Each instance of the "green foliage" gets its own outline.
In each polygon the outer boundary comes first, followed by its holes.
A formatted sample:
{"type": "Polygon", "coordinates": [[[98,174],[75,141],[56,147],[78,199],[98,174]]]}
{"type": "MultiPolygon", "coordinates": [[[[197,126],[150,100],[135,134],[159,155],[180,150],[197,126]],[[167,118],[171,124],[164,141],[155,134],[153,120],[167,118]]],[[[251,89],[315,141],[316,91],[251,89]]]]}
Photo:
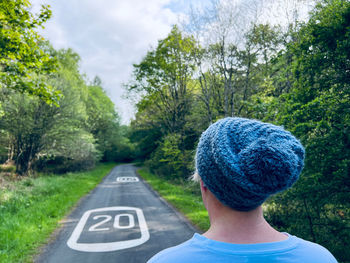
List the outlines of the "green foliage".
{"type": "Polygon", "coordinates": [[[149,172],[145,169],[141,169],[137,171],[141,176],[144,179],[149,183],[154,190],[158,192],[161,196],[175,207],[180,211],[201,231],[206,231],[209,227],[209,220],[207,211],[204,206],[201,198],[200,187],[198,183],[190,182],[186,180],[181,179],[177,180],[172,179],[172,180],[162,178],[153,174],[149,172]]]}
{"type": "Polygon", "coordinates": [[[93,135],[96,140],[97,144],[97,148],[102,154],[102,160],[107,161],[117,160],[118,158],[114,152],[119,147],[116,145],[120,144],[121,137],[118,131],[120,129],[119,124],[119,117],[116,111],[113,103],[107,95],[101,86],[102,82],[97,76],[94,81],[93,85],[87,87],[87,92],[88,94],[86,102],[87,122],[87,130],[93,135]]]}
{"type": "Polygon", "coordinates": [[[192,160],[192,151],[185,150],[181,151],[181,146],[182,142],[181,135],[172,133],[174,134],[169,134],[165,137],[164,137],[162,142],[160,142],[157,148],[153,153],[151,158],[148,162],[150,168],[158,174],[168,176],[181,178],[188,174],[193,168],[192,162],[188,160],[192,160]]]}
{"type": "Polygon", "coordinates": [[[129,91],[134,91],[140,93],[144,98],[143,102],[139,103],[138,107],[140,111],[149,109],[145,105],[149,105],[158,113],[153,116],[161,125],[167,129],[166,132],[179,132],[185,123],[185,115],[189,112],[191,99],[189,81],[193,72],[195,67],[192,56],[192,53],[195,43],[192,37],[184,37],[178,28],[174,26],[170,34],[164,40],[160,40],[156,49],[148,52],[146,56],[139,65],[134,65],[134,76],[135,80],[134,84],[129,86],[129,91]]]}
{"type": "Polygon", "coordinates": [[[62,50],[55,50],[35,31],[51,17],[49,6],[43,6],[40,12],[35,15],[30,12],[31,3],[27,0],[14,0],[8,1],[0,0],[0,163],[7,162],[0,167],[0,262],[31,262],[31,256],[57,225],[57,222],[79,198],[94,187],[112,165],[108,164],[92,172],[84,174],[71,174],[60,176],[22,177],[17,175],[32,175],[33,170],[60,173],[91,169],[102,156],[105,160],[130,159],[133,146],[126,137],[124,129],[120,127],[118,115],[112,102],[102,89],[101,82],[97,77],[91,85],[87,85],[85,77],[79,70],[79,55],[70,49],[62,50]],[[18,182],[7,181],[12,176],[18,178],[18,182]]]}
{"type": "Polygon", "coordinates": [[[297,185],[288,192],[275,198],[276,203],[283,204],[269,213],[275,224],[294,233],[324,245],[332,251],[341,262],[349,262],[350,254],[343,248],[349,246],[350,208],[350,180],[349,176],[350,160],[349,140],[350,114],[349,108],[350,102],[350,77],[349,73],[350,65],[349,41],[350,31],[350,3],[345,1],[330,1],[326,4],[317,6],[308,23],[302,26],[299,32],[299,41],[293,43],[288,47],[294,55],[293,69],[295,78],[294,85],[290,92],[279,98],[277,121],[301,139],[306,149],[307,154],[303,174],[297,185]],[[301,224],[308,227],[301,227],[301,224]]]}
{"type": "Polygon", "coordinates": [[[96,78],[92,86],[86,85],[86,81],[79,71],[79,55],[70,49],[55,51],[35,30],[40,27],[51,17],[49,6],[42,6],[40,13],[35,15],[30,12],[30,2],[26,0],[17,0],[13,1],[0,1],[0,131],[1,135],[0,146],[0,158],[2,162],[9,160],[15,161],[17,174],[28,174],[34,169],[56,169],[62,172],[92,168],[102,155],[104,160],[109,160],[110,153],[120,154],[117,149],[121,145],[129,147],[124,138],[119,131],[119,118],[111,101],[101,87],[101,80],[96,78]]]}
{"type": "Polygon", "coordinates": [[[0,118],[0,128],[5,137],[3,145],[9,145],[7,157],[15,161],[17,174],[29,174],[33,169],[51,172],[62,172],[84,170],[93,168],[96,162],[102,157],[104,161],[112,160],[127,159],[124,154],[128,154],[130,161],[131,148],[121,131],[118,115],[114,109],[114,105],[96,81],[94,86],[88,86],[79,71],[79,56],[70,49],[56,51],[47,44],[45,48],[57,61],[58,69],[49,75],[42,74],[35,77],[46,83],[62,95],[57,106],[50,105],[37,98],[8,89],[6,98],[2,97],[2,106],[3,114],[0,118]]]}
{"type": "Polygon", "coordinates": [[[133,143],[137,145],[134,150],[135,158],[140,160],[144,160],[149,158],[158,145],[158,140],[161,135],[161,130],[154,125],[147,125],[147,123],[143,123],[140,119],[140,114],[138,111],[137,116],[137,120],[131,122],[131,130],[129,134],[130,140],[133,143]]]}
{"type": "MultiPolygon", "coordinates": [[[[266,207],[266,217],[278,229],[292,233],[325,246],[342,262],[350,262],[350,254],[344,249],[349,246],[350,210],[350,139],[349,135],[350,119],[350,1],[334,0],[320,1],[311,14],[308,22],[294,22],[283,32],[281,27],[273,27],[267,24],[253,25],[245,35],[240,44],[230,42],[224,32],[214,42],[202,47],[195,41],[187,52],[189,60],[181,60],[190,70],[183,73],[178,65],[174,65],[172,51],[184,52],[170,41],[174,35],[179,35],[178,28],[165,39],[160,41],[158,47],[148,53],[142,63],[135,65],[136,77],[130,90],[139,90],[142,98],[137,105],[136,119],[132,123],[131,139],[137,142],[138,155],[144,157],[148,166],[162,179],[187,178],[192,171],[195,148],[200,134],[208,125],[225,116],[239,116],[259,119],[282,125],[298,137],[306,148],[305,167],[298,183],[290,191],[273,197],[266,207]],[[181,100],[170,97],[172,85],[182,78],[187,80],[186,96],[181,100]],[[169,105],[180,106],[182,101],[187,101],[186,111],[169,105]],[[164,47],[172,47],[171,52],[164,47]]],[[[192,38],[181,32],[182,38],[192,38]]]]}
{"type": "Polygon", "coordinates": [[[190,152],[188,151],[187,134],[192,132],[186,125],[193,103],[194,99],[193,89],[195,85],[192,79],[193,74],[196,67],[194,59],[194,50],[197,44],[192,37],[183,35],[177,26],[174,26],[168,36],[164,39],[159,41],[157,47],[153,50],[149,51],[141,63],[134,65],[134,80],[128,87],[129,92],[135,92],[143,97],[137,104],[138,113],[135,120],[131,125],[133,131],[131,135],[131,139],[138,142],[138,150],[137,157],[142,158],[153,156],[149,162],[159,173],[163,173],[168,169],[179,175],[185,176],[189,171],[190,152]]]}
{"type": "Polygon", "coordinates": [[[38,249],[47,239],[55,228],[57,228],[58,223],[65,215],[76,203],[79,199],[93,189],[110,170],[115,164],[109,163],[99,165],[92,171],[81,173],[71,173],[58,176],[42,174],[39,178],[26,177],[21,180],[10,181],[0,176],[0,180],[4,179],[4,184],[1,184],[0,199],[0,262],[33,262],[33,256],[37,253],[38,249]]]}
{"type": "Polygon", "coordinates": [[[16,169],[17,168],[13,165],[0,165],[0,172],[10,173],[14,173],[16,169]]]}
{"type": "Polygon", "coordinates": [[[36,97],[31,97],[25,94],[20,94],[13,91],[9,91],[9,96],[2,102],[4,114],[0,120],[0,127],[9,134],[10,151],[16,164],[17,173],[24,174],[31,171],[35,161],[40,157],[49,159],[53,156],[62,156],[74,161],[76,163],[84,163],[87,169],[93,167],[98,157],[98,152],[95,148],[95,140],[91,134],[82,129],[83,123],[86,118],[85,105],[81,98],[84,94],[86,88],[84,83],[78,70],[78,56],[70,50],[64,50],[57,52],[51,50],[52,54],[57,54],[59,65],[59,69],[48,77],[46,76],[37,76],[60,92],[63,96],[59,102],[59,107],[54,106],[46,103],[36,97]]]}
{"type": "Polygon", "coordinates": [[[60,94],[44,82],[34,76],[40,73],[47,72],[52,72],[55,68],[55,60],[45,49],[41,47],[42,37],[38,35],[35,29],[40,26],[50,18],[51,12],[48,6],[43,6],[39,14],[35,16],[29,11],[30,2],[26,0],[20,0],[6,1],[2,0],[0,4],[0,91],[4,88],[13,89],[17,91],[24,92],[38,96],[43,100],[49,103],[57,103],[60,94]]]}

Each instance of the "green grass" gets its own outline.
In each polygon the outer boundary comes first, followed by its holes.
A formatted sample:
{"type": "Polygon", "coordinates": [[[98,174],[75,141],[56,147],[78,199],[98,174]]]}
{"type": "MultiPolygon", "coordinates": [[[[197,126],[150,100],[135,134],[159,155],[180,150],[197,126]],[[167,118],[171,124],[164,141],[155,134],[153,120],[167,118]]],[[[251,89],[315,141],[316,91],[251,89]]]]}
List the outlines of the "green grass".
{"type": "Polygon", "coordinates": [[[175,181],[171,182],[163,178],[157,176],[149,172],[145,169],[141,169],[137,171],[152,187],[156,191],[166,200],[179,210],[182,213],[196,226],[202,231],[206,231],[209,227],[209,221],[207,212],[202,202],[200,193],[200,189],[198,183],[194,183],[189,181],[175,181]]]}
{"type": "Polygon", "coordinates": [[[100,164],[92,171],[76,173],[70,173],[63,175],[42,175],[36,178],[27,178],[17,181],[6,182],[6,186],[0,187],[0,262],[31,262],[39,247],[46,242],[51,233],[57,228],[59,220],[63,218],[77,202],[80,198],[86,194],[96,186],[101,180],[115,165],[115,162],[106,164],[100,164]]]}

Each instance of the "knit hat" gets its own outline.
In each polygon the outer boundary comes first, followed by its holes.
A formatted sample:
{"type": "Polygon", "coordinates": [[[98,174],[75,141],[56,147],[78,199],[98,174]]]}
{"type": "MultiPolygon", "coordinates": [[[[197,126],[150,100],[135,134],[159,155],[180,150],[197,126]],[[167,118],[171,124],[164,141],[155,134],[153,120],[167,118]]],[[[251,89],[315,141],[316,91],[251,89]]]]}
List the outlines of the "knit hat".
{"type": "Polygon", "coordinates": [[[197,149],[196,156],[196,170],[202,180],[206,186],[216,197],[222,203],[236,210],[243,211],[249,211],[261,205],[270,195],[289,188],[298,178],[303,167],[305,151],[301,144],[290,132],[286,131],[281,127],[255,120],[228,117],[220,120],[210,126],[207,130],[202,133],[197,149]]]}

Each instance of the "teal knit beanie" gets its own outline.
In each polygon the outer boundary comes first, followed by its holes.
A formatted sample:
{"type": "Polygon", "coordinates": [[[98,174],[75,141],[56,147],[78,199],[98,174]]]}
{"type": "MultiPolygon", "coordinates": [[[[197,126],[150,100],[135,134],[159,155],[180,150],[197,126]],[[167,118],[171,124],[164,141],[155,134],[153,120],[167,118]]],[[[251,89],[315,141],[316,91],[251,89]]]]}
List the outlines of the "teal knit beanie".
{"type": "Polygon", "coordinates": [[[197,149],[195,161],[196,161],[196,170],[202,180],[206,186],[216,197],[222,203],[236,210],[243,211],[249,211],[261,205],[270,195],[289,188],[298,178],[303,167],[305,151],[300,142],[289,132],[278,126],[250,119],[229,117],[220,120],[210,126],[207,130],[202,133],[197,149]]]}

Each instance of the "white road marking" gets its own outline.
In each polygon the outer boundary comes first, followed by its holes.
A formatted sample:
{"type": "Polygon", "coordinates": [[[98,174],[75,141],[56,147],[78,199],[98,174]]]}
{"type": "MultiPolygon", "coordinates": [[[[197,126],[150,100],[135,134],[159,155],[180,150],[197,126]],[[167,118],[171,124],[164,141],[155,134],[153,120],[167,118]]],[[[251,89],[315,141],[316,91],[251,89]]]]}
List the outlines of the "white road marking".
{"type": "Polygon", "coordinates": [[[139,182],[139,178],[137,177],[117,177],[117,180],[115,181],[120,182],[139,182]]]}
{"type": "Polygon", "coordinates": [[[114,226],[113,224],[114,228],[120,229],[124,229],[133,228],[135,226],[135,222],[134,217],[132,214],[120,214],[115,217],[114,226]],[[129,225],[121,226],[120,223],[120,217],[128,217],[128,219],[129,225]]]}
{"type": "Polygon", "coordinates": [[[112,218],[111,216],[107,215],[97,215],[99,216],[94,216],[93,219],[96,220],[100,218],[105,218],[105,219],[91,226],[88,231],[107,231],[110,229],[108,228],[98,228],[100,229],[96,228],[111,220],[112,218]]]}
{"type": "MultiPolygon", "coordinates": [[[[80,251],[89,252],[104,252],[120,250],[138,246],[144,243],[149,240],[150,236],[146,222],[144,217],[143,212],[140,208],[130,207],[104,207],[106,208],[101,208],[89,210],[84,213],[67,242],[67,245],[72,249],[80,251]],[[104,243],[78,243],[79,238],[83,231],[85,225],[92,212],[93,213],[98,212],[107,212],[110,211],[132,211],[136,212],[139,224],[140,229],[141,237],[136,239],[120,241],[104,243]]],[[[113,226],[120,229],[132,228],[135,224],[134,216],[132,214],[124,213],[115,216],[115,220],[113,226]],[[129,221],[129,225],[125,226],[120,226],[120,217],[128,217],[129,221]]],[[[99,229],[97,227],[106,222],[110,220],[110,216],[104,215],[100,215],[99,218],[105,217],[106,219],[94,225],[93,231],[105,231],[104,227],[99,229]]],[[[96,216],[92,218],[98,219],[96,216]]]]}

